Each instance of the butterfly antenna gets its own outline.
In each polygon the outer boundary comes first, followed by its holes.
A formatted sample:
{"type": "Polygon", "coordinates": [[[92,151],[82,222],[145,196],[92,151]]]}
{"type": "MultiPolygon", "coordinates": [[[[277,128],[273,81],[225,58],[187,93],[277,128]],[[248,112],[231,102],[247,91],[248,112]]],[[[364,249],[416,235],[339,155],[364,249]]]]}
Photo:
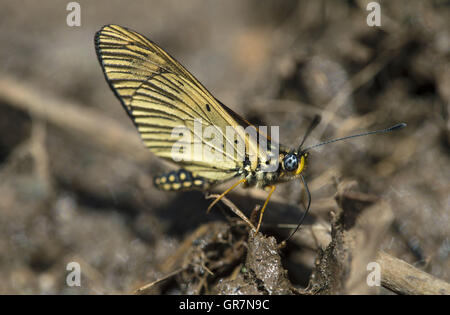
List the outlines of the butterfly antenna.
{"type": "Polygon", "coordinates": [[[315,128],[320,122],[321,121],[321,117],[319,115],[315,115],[304,135],[302,140],[298,148],[299,152],[300,151],[302,146],[306,140],[309,135],[315,128]]]}
{"type": "Polygon", "coordinates": [[[286,242],[291,239],[291,238],[298,230],[302,224],[305,219],[308,212],[310,208],[311,202],[311,195],[307,184],[305,180],[303,175],[301,175],[301,178],[307,194],[308,200],[307,206],[305,211],[302,216],[296,228],[295,229],[289,236],[285,241],[286,242]]]}
{"type": "Polygon", "coordinates": [[[391,127],[384,129],[373,131],[371,131],[359,134],[344,137],[330,140],[320,143],[311,146],[301,151],[306,152],[314,148],[327,144],[343,140],[347,140],[347,139],[376,134],[387,133],[393,131],[402,129],[408,125],[405,123],[400,123],[391,127]]]}

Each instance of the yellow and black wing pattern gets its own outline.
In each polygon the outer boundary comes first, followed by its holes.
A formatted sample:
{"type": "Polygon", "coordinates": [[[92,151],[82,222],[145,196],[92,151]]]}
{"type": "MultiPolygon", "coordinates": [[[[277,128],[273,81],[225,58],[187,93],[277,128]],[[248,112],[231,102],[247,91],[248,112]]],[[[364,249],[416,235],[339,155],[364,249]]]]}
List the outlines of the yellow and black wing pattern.
{"type": "Polygon", "coordinates": [[[254,146],[254,143],[248,143],[245,134],[237,132],[236,140],[226,138],[226,127],[239,125],[235,118],[239,116],[218,101],[202,86],[200,82],[172,57],[154,43],[138,33],[117,25],[107,25],[95,34],[95,42],[96,52],[108,83],[121,102],[137,128],[146,147],[159,157],[174,161],[182,167],[180,171],[154,178],[156,186],[165,190],[176,190],[184,188],[203,188],[239,176],[244,166],[244,161],[241,157],[247,153],[236,151],[240,148],[234,144],[238,141],[244,141],[249,146],[254,146]],[[215,160],[199,156],[195,149],[190,151],[191,158],[187,160],[172,150],[174,143],[183,141],[182,134],[174,133],[173,129],[181,126],[191,134],[188,141],[193,146],[199,142],[213,151],[221,154],[223,159],[220,163],[215,160]],[[201,127],[212,127],[226,140],[220,145],[210,139],[199,136],[194,129],[194,122],[201,122],[201,127]],[[226,141],[231,144],[235,151],[225,150],[226,141]]]}

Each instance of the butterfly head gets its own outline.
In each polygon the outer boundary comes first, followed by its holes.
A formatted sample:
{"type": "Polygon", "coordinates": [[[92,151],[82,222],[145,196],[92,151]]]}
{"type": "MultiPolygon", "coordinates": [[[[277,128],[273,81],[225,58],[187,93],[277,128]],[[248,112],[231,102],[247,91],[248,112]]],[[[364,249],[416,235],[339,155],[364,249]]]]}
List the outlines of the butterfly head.
{"type": "Polygon", "coordinates": [[[293,152],[286,154],[282,159],[281,164],[282,168],[288,175],[295,176],[301,174],[301,173],[304,169],[306,164],[306,160],[308,156],[308,153],[304,152],[296,153],[297,152],[293,152]]]}

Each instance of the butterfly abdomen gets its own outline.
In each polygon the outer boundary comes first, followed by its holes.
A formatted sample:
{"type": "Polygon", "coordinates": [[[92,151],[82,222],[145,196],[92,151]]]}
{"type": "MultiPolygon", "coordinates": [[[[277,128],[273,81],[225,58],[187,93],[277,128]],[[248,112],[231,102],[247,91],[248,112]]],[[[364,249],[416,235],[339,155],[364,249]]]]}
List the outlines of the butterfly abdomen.
{"type": "Polygon", "coordinates": [[[192,190],[196,189],[199,190],[204,190],[209,188],[209,182],[205,179],[199,176],[195,176],[190,172],[184,169],[178,169],[180,170],[168,172],[169,173],[154,177],[154,185],[159,189],[167,191],[171,191],[192,190]]]}

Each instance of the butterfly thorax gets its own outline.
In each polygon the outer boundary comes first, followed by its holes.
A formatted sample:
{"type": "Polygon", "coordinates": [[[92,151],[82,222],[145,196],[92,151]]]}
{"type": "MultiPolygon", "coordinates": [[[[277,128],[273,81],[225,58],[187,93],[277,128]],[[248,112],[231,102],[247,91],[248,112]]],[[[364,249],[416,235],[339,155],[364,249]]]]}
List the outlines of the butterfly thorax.
{"type": "Polygon", "coordinates": [[[278,158],[278,167],[272,171],[265,170],[264,165],[265,161],[258,161],[256,169],[251,168],[250,164],[244,167],[242,177],[246,179],[243,187],[250,187],[263,188],[274,185],[279,183],[286,182],[299,178],[306,165],[306,161],[308,154],[289,149],[280,148],[280,152],[278,158]]]}

